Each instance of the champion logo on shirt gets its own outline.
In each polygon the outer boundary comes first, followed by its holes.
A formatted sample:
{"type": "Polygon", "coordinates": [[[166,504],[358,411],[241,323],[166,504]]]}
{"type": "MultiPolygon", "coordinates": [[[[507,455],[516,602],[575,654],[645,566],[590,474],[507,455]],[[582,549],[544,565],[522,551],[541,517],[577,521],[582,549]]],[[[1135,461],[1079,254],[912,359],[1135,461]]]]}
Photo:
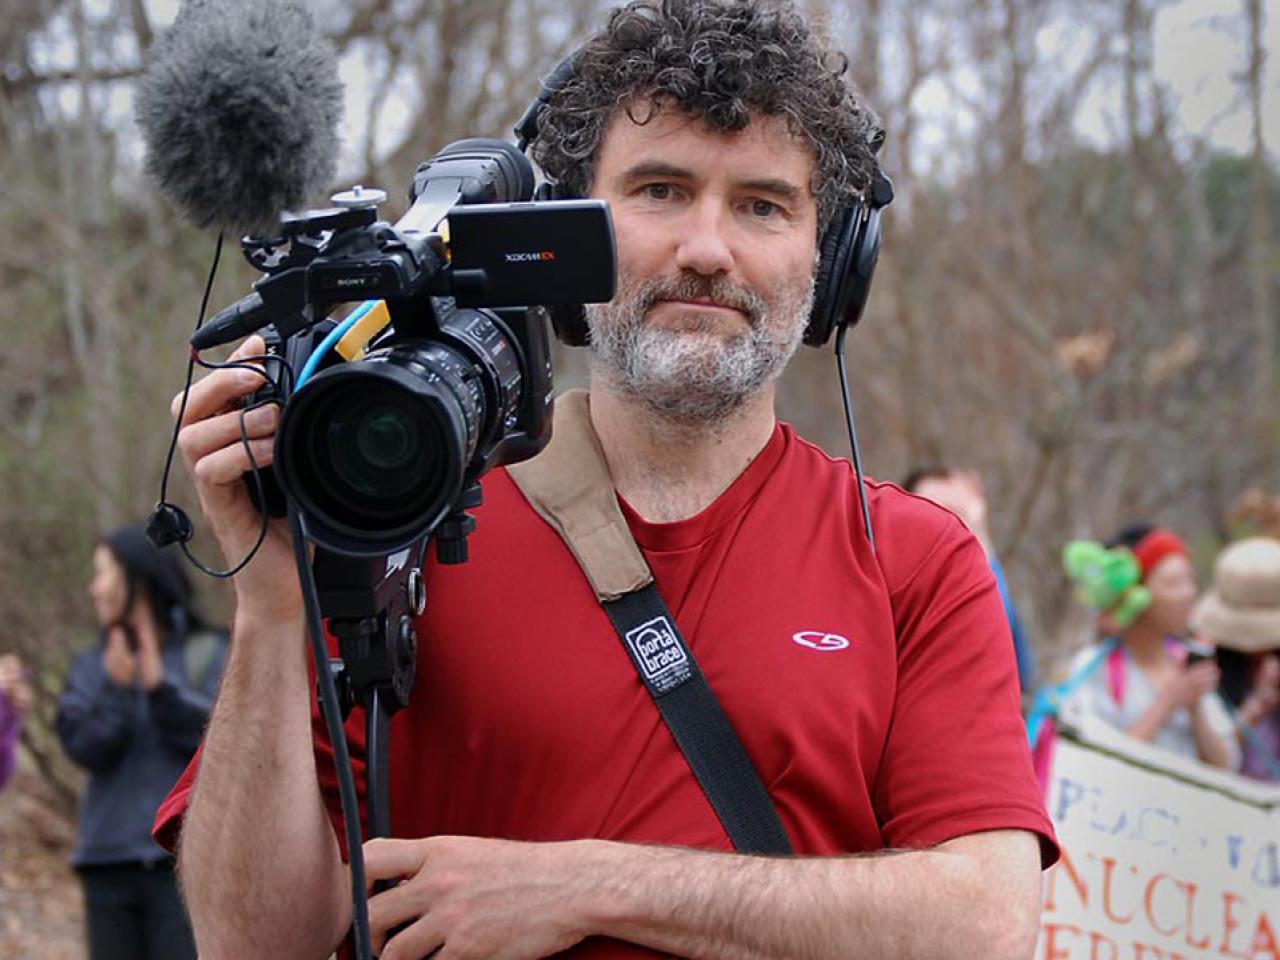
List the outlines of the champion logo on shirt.
{"type": "Polygon", "coordinates": [[[845,637],[837,634],[821,631],[801,631],[794,634],[792,639],[796,644],[822,652],[831,652],[845,649],[850,646],[850,641],[845,637]]]}

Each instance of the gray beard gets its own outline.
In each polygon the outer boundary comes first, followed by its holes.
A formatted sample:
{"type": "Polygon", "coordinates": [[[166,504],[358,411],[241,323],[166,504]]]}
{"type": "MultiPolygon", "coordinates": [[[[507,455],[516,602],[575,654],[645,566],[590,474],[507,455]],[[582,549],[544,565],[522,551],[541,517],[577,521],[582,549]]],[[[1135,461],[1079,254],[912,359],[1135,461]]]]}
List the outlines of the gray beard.
{"type": "Polygon", "coordinates": [[[814,291],[812,278],[780,288],[770,302],[745,286],[688,274],[678,278],[659,278],[632,285],[624,279],[613,302],[587,306],[595,367],[616,390],[637,400],[662,419],[676,424],[714,426],[731,418],[779,376],[800,343],[812,306],[814,291]],[[746,331],[726,340],[696,327],[673,330],[650,325],[644,320],[651,306],[662,299],[693,299],[701,297],[742,311],[750,322],[746,331]],[[785,333],[779,340],[769,334],[784,329],[785,333]]]}

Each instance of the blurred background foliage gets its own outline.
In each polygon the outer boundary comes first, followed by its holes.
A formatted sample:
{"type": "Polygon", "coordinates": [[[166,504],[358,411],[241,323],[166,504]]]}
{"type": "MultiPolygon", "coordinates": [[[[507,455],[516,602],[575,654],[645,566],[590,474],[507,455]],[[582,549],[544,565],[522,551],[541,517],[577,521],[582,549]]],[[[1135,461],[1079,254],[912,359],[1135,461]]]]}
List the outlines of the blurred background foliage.
{"type": "MultiPolygon", "coordinates": [[[[1247,148],[1231,153],[1178,122],[1178,101],[1153,68],[1153,26],[1166,0],[813,0],[808,5],[849,54],[851,72],[890,130],[882,160],[898,185],[869,313],[849,341],[863,455],[871,476],[892,480],[926,460],[977,469],[985,480],[994,538],[1043,669],[1051,671],[1088,630],[1058,571],[1059,547],[1072,536],[1104,536],[1127,519],[1155,518],[1196,542],[1203,572],[1217,545],[1239,531],[1278,527],[1277,280],[1280,275],[1280,174],[1264,138],[1268,35],[1262,0],[1240,0],[1224,20],[1205,26],[1233,36],[1240,60],[1227,66],[1252,134],[1247,148]]],[[[96,533],[146,514],[155,501],[170,428],[169,403],[179,386],[214,239],[182,224],[145,182],[129,98],[146,49],[174,11],[157,0],[0,0],[0,487],[0,618],[7,624],[0,650],[17,649],[37,672],[39,708],[25,735],[28,756],[69,807],[78,786],[49,733],[52,705],[72,650],[95,640],[84,589],[96,533]]],[[[349,87],[341,181],[383,185],[399,200],[384,214],[397,216],[414,166],[461,136],[505,136],[545,73],[581,36],[603,6],[591,0],[314,0],[315,15],[338,47],[349,87]]],[[[831,355],[805,349],[784,378],[782,415],[837,456],[848,453],[831,355]]],[[[212,293],[215,308],[242,296],[254,277],[230,247],[212,293]]],[[[561,386],[583,382],[584,357],[562,349],[556,370],[561,386]]],[[[206,607],[225,616],[225,589],[205,581],[206,607]]],[[[195,510],[189,486],[177,469],[172,489],[195,510]]]]}

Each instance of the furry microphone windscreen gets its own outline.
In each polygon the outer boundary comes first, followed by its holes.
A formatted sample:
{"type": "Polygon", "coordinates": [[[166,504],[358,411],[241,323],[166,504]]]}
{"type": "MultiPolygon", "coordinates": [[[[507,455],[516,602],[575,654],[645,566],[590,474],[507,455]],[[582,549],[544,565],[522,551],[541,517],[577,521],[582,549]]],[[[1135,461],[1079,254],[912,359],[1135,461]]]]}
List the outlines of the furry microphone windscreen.
{"type": "Polygon", "coordinates": [[[136,116],[147,147],[146,170],[165,195],[197,226],[273,235],[280,212],[305,206],[309,198],[332,185],[338,148],[337,126],[342,112],[343,94],[334,47],[322,36],[302,0],[187,0],[171,27],[153,46],[137,92],[136,116]]]}

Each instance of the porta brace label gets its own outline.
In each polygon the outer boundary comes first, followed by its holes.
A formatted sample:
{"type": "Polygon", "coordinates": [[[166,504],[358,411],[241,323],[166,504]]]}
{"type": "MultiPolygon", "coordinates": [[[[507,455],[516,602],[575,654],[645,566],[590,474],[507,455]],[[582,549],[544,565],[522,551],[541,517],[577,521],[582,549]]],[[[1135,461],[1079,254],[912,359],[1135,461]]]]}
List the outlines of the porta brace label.
{"type": "Polygon", "coordinates": [[[691,675],[690,661],[683,645],[667,616],[658,616],[628,631],[624,638],[645,682],[656,694],[667,693],[684,683],[691,675]]]}

